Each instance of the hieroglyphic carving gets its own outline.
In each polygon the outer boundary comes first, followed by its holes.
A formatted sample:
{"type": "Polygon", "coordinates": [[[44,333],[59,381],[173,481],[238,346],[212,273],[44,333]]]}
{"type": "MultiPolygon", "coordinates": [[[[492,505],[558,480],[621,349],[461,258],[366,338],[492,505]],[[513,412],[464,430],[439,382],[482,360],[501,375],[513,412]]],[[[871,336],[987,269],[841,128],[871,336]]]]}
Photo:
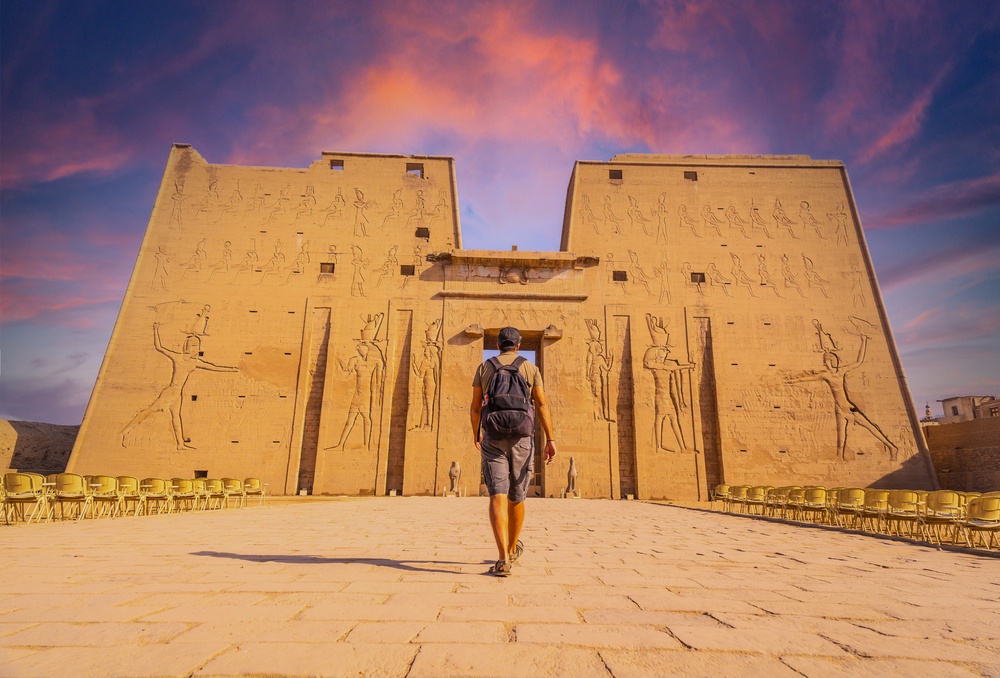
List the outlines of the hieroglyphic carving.
{"type": "Polygon", "coordinates": [[[642,285],[648,295],[653,295],[652,291],[649,286],[650,278],[641,267],[639,264],[638,254],[629,249],[630,264],[628,269],[629,277],[632,283],[638,285],[642,285]]]}
{"type": "Polygon", "coordinates": [[[657,450],[682,451],[689,449],[685,440],[682,425],[682,412],[686,412],[688,408],[685,394],[690,378],[685,381],[685,373],[690,373],[694,367],[693,363],[683,363],[669,357],[672,346],[669,342],[669,335],[663,320],[647,313],[646,320],[652,343],[645,353],[643,359],[643,365],[652,375],[654,382],[654,422],[653,441],[657,450]],[[669,422],[675,444],[676,450],[664,440],[664,426],[669,422]]]}
{"type": "Polygon", "coordinates": [[[804,276],[809,287],[818,287],[825,297],[829,298],[825,285],[829,281],[822,278],[815,269],[815,265],[812,259],[802,254],[803,261],[805,269],[804,276]]]}
{"type": "Polygon", "coordinates": [[[707,267],[707,276],[711,287],[721,287],[727,297],[731,295],[730,286],[732,281],[723,275],[714,262],[710,262],[707,267]]]}
{"type": "Polygon", "coordinates": [[[751,232],[758,230],[763,231],[766,237],[770,239],[775,238],[771,233],[767,224],[760,213],[759,208],[751,201],[750,206],[751,232]]]}
{"type": "Polygon", "coordinates": [[[797,278],[793,273],[789,261],[788,254],[781,254],[781,270],[784,281],[784,286],[787,288],[793,288],[797,290],[801,297],[805,298],[806,296],[800,285],[797,282],[797,278]]]}
{"type": "Polygon", "coordinates": [[[226,215],[234,215],[239,214],[244,200],[240,187],[239,180],[237,180],[236,186],[223,206],[215,223],[221,222],[226,215]]]}
{"type": "Polygon", "coordinates": [[[401,218],[404,205],[401,196],[403,189],[398,189],[393,192],[389,207],[383,214],[385,215],[381,225],[381,229],[384,230],[390,220],[394,221],[401,218]]]}
{"type": "MultiPolygon", "coordinates": [[[[183,390],[191,374],[198,369],[216,372],[238,372],[238,367],[221,366],[202,360],[199,355],[201,348],[201,337],[197,334],[188,332],[181,352],[163,347],[160,336],[160,323],[153,323],[153,342],[155,350],[171,360],[171,380],[161,391],[153,402],[134,416],[121,432],[121,445],[127,447],[129,434],[152,414],[165,411],[169,416],[177,450],[194,449],[185,436],[181,410],[183,399],[183,390]]],[[[205,320],[207,328],[207,314],[205,320]]]]}
{"type": "Polygon", "coordinates": [[[346,198],[342,195],[342,188],[338,186],[336,195],[332,199],[330,204],[322,211],[325,215],[323,220],[320,224],[321,227],[325,226],[331,220],[338,220],[342,218],[344,214],[344,210],[347,204],[346,198]]]}
{"type": "Polygon", "coordinates": [[[281,190],[278,197],[273,205],[265,222],[267,224],[271,224],[286,213],[290,200],[289,194],[291,189],[291,185],[286,185],[281,190]]]}
{"type": "Polygon", "coordinates": [[[353,376],[352,381],[353,390],[346,420],[339,441],[333,446],[324,449],[344,449],[358,419],[362,419],[362,447],[371,450],[373,428],[372,423],[373,416],[381,409],[382,389],[384,380],[385,358],[377,337],[384,319],[384,313],[361,317],[365,324],[361,332],[361,339],[356,342],[356,354],[346,362],[338,359],[338,365],[341,371],[353,376]]]}
{"type": "Polygon", "coordinates": [[[600,326],[597,320],[587,318],[585,322],[589,333],[586,372],[591,390],[593,410],[593,416],[595,420],[615,421],[611,408],[610,395],[611,391],[610,384],[611,372],[614,360],[610,355],[602,339],[600,326]]]}
{"type": "Polygon", "coordinates": [[[183,280],[189,272],[199,273],[204,263],[207,258],[207,254],[205,250],[206,239],[202,238],[197,244],[194,253],[190,259],[185,263],[185,267],[180,279],[183,280]]]}
{"type": "Polygon", "coordinates": [[[630,204],[627,213],[634,233],[638,225],[642,230],[648,237],[652,235],[648,227],[650,220],[643,215],[636,198],[632,196],[628,196],[630,204]]]}
{"type": "Polygon", "coordinates": [[[583,224],[592,226],[594,229],[597,235],[602,235],[601,231],[595,215],[590,205],[590,196],[584,193],[581,197],[581,202],[580,215],[583,224]]]}
{"type": "Polygon", "coordinates": [[[459,491],[459,486],[462,470],[458,461],[453,461],[449,470],[449,475],[450,487],[449,492],[457,494],[459,491]]]}
{"type": "Polygon", "coordinates": [[[175,181],[174,184],[175,190],[171,197],[172,203],[172,208],[168,223],[168,227],[176,223],[179,228],[183,228],[183,219],[184,185],[175,181]]]}
{"type": "Polygon", "coordinates": [[[773,281],[771,273],[767,270],[765,255],[759,253],[756,254],[758,261],[758,275],[760,279],[760,286],[772,289],[777,297],[782,298],[777,287],[773,281]]]}
{"type": "Polygon", "coordinates": [[[798,239],[798,237],[793,230],[792,227],[796,222],[792,221],[788,216],[781,204],[780,199],[776,198],[775,201],[775,206],[772,212],[772,216],[778,229],[785,230],[793,239],[798,239]]]}
{"type": "Polygon", "coordinates": [[[699,295],[703,295],[704,292],[701,281],[695,279],[692,266],[689,262],[684,262],[681,269],[681,273],[685,286],[695,289],[699,295]]]}
{"type": "Polygon", "coordinates": [[[310,220],[317,203],[315,196],[315,187],[310,185],[306,187],[305,192],[295,209],[293,223],[299,221],[300,218],[306,218],[310,220]]]}
{"type": "Polygon", "coordinates": [[[427,213],[428,220],[427,225],[428,227],[433,226],[435,220],[445,217],[449,212],[449,205],[445,193],[442,191],[439,196],[439,200],[431,211],[427,213]]]}
{"type": "Polygon", "coordinates": [[[159,244],[157,251],[154,255],[155,263],[155,267],[151,285],[151,290],[156,290],[158,283],[162,291],[167,291],[167,283],[168,273],[166,265],[171,262],[164,246],[159,244]]]}
{"type": "Polygon", "coordinates": [[[858,425],[870,432],[884,447],[893,461],[897,459],[898,449],[881,430],[858,406],[850,397],[848,393],[846,378],[849,373],[862,365],[865,359],[868,340],[876,328],[866,320],[853,316],[848,317],[854,328],[853,332],[845,328],[844,332],[859,337],[860,343],[858,355],[854,362],[845,364],[840,357],[841,347],[836,344],[830,334],[825,332],[820,322],[814,318],[813,323],[817,333],[818,345],[814,350],[823,354],[821,370],[811,370],[786,377],[789,384],[798,384],[812,382],[824,382],[830,390],[834,403],[834,413],[837,430],[837,451],[840,458],[847,459],[848,434],[852,424],[858,425]]]}
{"type": "Polygon", "coordinates": [[[413,209],[408,214],[408,218],[406,224],[407,228],[414,221],[421,222],[424,220],[426,208],[425,201],[422,190],[417,190],[413,209]]]}
{"type": "Polygon", "coordinates": [[[694,236],[698,237],[702,237],[700,233],[697,230],[697,224],[689,215],[686,205],[681,204],[678,208],[679,229],[682,229],[686,227],[690,228],[694,236]]]}
{"type": "Polygon", "coordinates": [[[731,273],[734,279],[735,284],[745,286],[753,298],[757,296],[753,288],[754,286],[753,282],[745,272],[742,267],[739,257],[734,253],[730,253],[732,264],[731,273]]]}
{"type": "Polygon", "coordinates": [[[391,281],[397,274],[399,270],[399,263],[396,254],[398,250],[398,245],[394,245],[388,250],[385,262],[374,272],[379,274],[375,287],[379,287],[384,279],[388,277],[391,281]]]}
{"type": "MultiPolygon", "coordinates": [[[[311,261],[310,255],[308,250],[310,241],[305,241],[301,246],[293,262],[292,274],[304,274],[306,267],[311,261]]],[[[335,246],[331,246],[335,256],[335,246]]]]}
{"type": "Polygon", "coordinates": [[[706,232],[710,229],[714,230],[719,237],[724,237],[721,231],[721,226],[725,224],[715,216],[710,205],[704,205],[701,211],[701,215],[705,232],[706,232]]]}
{"type": "Polygon", "coordinates": [[[621,226],[621,220],[614,214],[611,196],[606,195],[603,200],[603,211],[604,225],[609,228],[614,233],[620,235],[624,235],[621,226]]]}
{"type": "Polygon", "coordinates": [[[212,179],[207,188],[204,196],[195,215],[194,220],[198,221],[203,214],[209,215],[219,203],[220,199],[218,192],[218,180],[212,179]]]}
{"type": "Polygon", "coordinates": [[[211,281],[214,276],[218,273],[228,273],[233,257],[231,240],[225,240],[223,247],[223,252],[219,260],[211,266],[211,272],[207,281],[211,281]]]}
{"type": "Polygon", "coordinates": [[[856,259],[852,256],[851,267],[850,271],[841,273],[842,277],[851,281],[851,286],[852,304],[854,308],[863,308],[867,306],[863,288],[864,274],[859,268],[856,259]]]}
{"type": "Polygon", "coordinates": [[[749,239],[751,235],[748,228],[751,224],[742,218],[738,213],[734,205],[729,205],[724,212],[726,218],[729,223],[730,235],[734,229],[738,229],[745,238],[749,239]]]}
{"type": "Polygon", "coordinates": [[[257,221],[263,213],[265,198],[261,184],[258,182],[255,186],[254,191],[248,203],[247,207],[240,221],[245,221],[248,216],[253,215],[257,221]]]}
{"type": "Polygon", "coordinates": [[[279,276],[285,261],[285,257],[282,251],[282,244],[279,239],[275,245],[273,254],[263,269],[263,274],[257,284],[262,284],[269,275],[274,275],[279,276]]]}
{"type": "Polygon", "coordinates": [[[848,222],[849,216],[846,212],[846,207],[844,202],[840,202],[837,207],[836,212],[832,214],[828,213],[828,219],[836,222],[835,235],[837,245],[849,246],[848,229],[848,222]]]}
{"type": "Polygon", "coordinates": [[[664,192],[660,194],[656,208],[654,208],[653,215],[657,222],[655,241],[656,244],[667,244],[667,224],[668,210],[666,204],[666,200],[667,194],[664,192]]]}
{"type": "Polygon", "coordinates": [[[355,188],[355,193],[356,199],[353,204],[355,208],[355,212],[354,233],[355,237],[368,236],[367,226],[371,223],[367,215],[367,210],[377,205],[377,202],[366,200],[364,194],[359,188],[355,188]]]}
{"type": "Polygon", "coordinates": [[[826,240],[826,236],[822,233],[821,222],[812,215],[810,205],[808,201],[801,201],[800,206],[799,217],[804,226],[812,229],[821,240],[826,240]]]}
{"type": "Polygon", "coordinates": [[[248,272],[252,273],[256,270],[256,266],[259,260],[258,254],[256,250],[256,239],[252,238],[251,239],[250,249],[246,250],[244,258],[242,259],[238,268],[237,273],[233,280],[233,282],[244,273],[248,272]]]}
{"type": "Polygon", "coordinates": [[[660,279],[660,287],[658,299],[658,304],[671,303],[671,298],[668,263],[665,256],[659,265],[655,266],[653,271],[654,275],[660,279]]]}
{"type": "Polygon", "coordinates": [[[351,295],[357,297],[367,297],[364,289],[365,279],[363,271],[369,267],[369,260],[365,257],[362,249],[356,245],[351,245],[353,273],[351,287],[351,295]]]}
{"type": "Polygon", "coordinates": [[[411,354],[411,367],[420,387],[421,401],[421,408],[419,416],[412,429],[422,429],[433,430],[435,418],[435,410],[436,396],[440,382],[440,371],[441,347],[439,338],[441,323],[440,317],[429,323],[425,331],[425,339],[423,343],[423,356],[418,360],[415,354],[411,354]]]}

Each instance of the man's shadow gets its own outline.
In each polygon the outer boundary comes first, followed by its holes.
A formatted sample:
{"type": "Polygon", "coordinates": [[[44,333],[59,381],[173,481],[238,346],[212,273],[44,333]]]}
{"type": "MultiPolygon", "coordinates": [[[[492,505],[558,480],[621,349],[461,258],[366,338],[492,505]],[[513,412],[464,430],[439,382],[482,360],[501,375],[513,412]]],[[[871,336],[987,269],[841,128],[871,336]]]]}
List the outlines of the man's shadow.
{"type": "MultiPolygon", "coordinates": [[[[411,560],[403,561],[380,558],[336,558],[307,555],[284,555],[242,554],[226,552],[208,551],[196,551],[189,555],[236,559],[254,562],[272,562],[294,564],[365,564],[391,568],[414,572],[433,572],[447,574],[461,574],[461,571],[418,566],[407,563],[419,564],[423,563],[445,565],[464,565],[473,564],[468,562],[411,560]]],[[[481,561],[488,564],[493,561],[481,561]]]]}

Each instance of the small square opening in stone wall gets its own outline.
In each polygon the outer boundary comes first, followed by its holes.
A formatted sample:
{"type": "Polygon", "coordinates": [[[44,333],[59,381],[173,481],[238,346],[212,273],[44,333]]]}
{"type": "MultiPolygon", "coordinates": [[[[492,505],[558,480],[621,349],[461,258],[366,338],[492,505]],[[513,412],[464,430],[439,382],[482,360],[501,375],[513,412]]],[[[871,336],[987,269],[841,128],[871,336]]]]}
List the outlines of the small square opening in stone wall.
{"type": "Polygon", "coordinates": [[[612,275],[612,280],[616,282],[624,282],[628,280],[628,276],[627,271],[623,271],[615,270],[612,275]]]}
{"type": "Polygon", "coordinates": [[[683,176],[685,180],[694,181],[698,181],[698,175],[697,171],[684,171],[683,176]]]}
{"type": "Polygon", "coordinates": [[[194,470],[194,478],[208,478],[208,471],[206,470],[194,470]]]}
{"type": "Polygon", "coordinates": [[[329,164],[331,170],[344,171],[344,159],[330,159],[329,164]]]}
{"type": "Polygon", "coordinates": [[[697,272],[691,272],[690,276],[692,283],[702,283],[706,282],[706,277],[705,273],[697,272]]]}
{"type": "Polygon", "coordinates": [[[415,265],[400,265],[400,274],[404,276],[413,276],[415,273],[415,265]]]}
{"type": "Polygon", "coordinates": [[[609,180],[613,182],[621,182],[623,179],[623,171],[619,169],[610,169],[609,172],[609,180]]]}
{"type": "Polygon", "coordinates": [[[320,263],[320,274],[333,274],[335,271],[335,263],[320,263]]]}
{"type": "Polygon", "coordinates": [[[424,178],[424,165],[421,163],[406,163],[406,174],[409,176],[414,176],[420,178],[424,178]]]}
{"type": "Polygon", "coordinates": [[[429,239],[430,235],[429,228],[423,227],[417,227],[415,233],[415,237],[425,239],[429,239]]]}

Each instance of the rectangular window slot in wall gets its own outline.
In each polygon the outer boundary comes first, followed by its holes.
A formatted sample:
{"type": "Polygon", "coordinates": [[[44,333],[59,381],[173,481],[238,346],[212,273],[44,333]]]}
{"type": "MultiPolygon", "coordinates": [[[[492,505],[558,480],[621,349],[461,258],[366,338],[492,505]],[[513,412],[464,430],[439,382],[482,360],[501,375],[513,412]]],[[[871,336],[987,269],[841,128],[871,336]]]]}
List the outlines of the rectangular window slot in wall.
{"type": "Polygon", "coordinates": [[[286,356],[290,356],[293,354],[290,352],[285,352],[284,355],[286,356]]]}
{"type": "Polygon", "coordinates": [[[400,265],[400,274],[404,276],[413,276],[415,273],[415,265],[400,265]]]}
{"type": "Polygon", "coordinates": [[[628,276],[627,271],[614,270],[612,274],[612,280],[615,282],[624,282],[628,280],[628,276]]]}
{"type": "Polygon", "coordinates": [[[285,395],[280,395],[278,396],[280,399],[284,399],[288,397],[285,395]]]}
{"type": "Polygon", "coordinates": [[[199,351],[198,354],[199,357],[203,357],[204,355],[204,351],[199,351]]]}
{"type": "Polygon", "coordinates": [[[724,243],[719,246],[723,247],[727,247],[728,245],[724,243]]]}
{"type": "Polygon", "coordinates": [[[286,313],[290,314],[295,314],[296,312],[292,310],[291,310],[286,313]]]}
{"type": "Polygon", "coordinates": [[[320,274],[333,274],[335,271],[335,263],[320,263],[320,274]]]}
{"type": "Polygon", "coordinates": [[[194,478],[207,478],[208,476],[208,470],[194,470],[194,478]]]}
{"type": "Polygon", "coordinates": [[[609,170],[609,180],[613,182],[621,182],[623,179],[623,174],[622,170],[618,169],[609,170]]]}
{"type": "Polygon", "coordinates": [[[734,321],[727,321],[727,325],[734,325],[734,321]]]}
{"type": "Polygon", "coordinates": [[[244,355],[252,355],[252,352],[244,352],[244,355]]]}
{"type": "Polygon", "coordinates": [[[773,406],[773,409],[781,409],[781,406],[773,406]]]}
{"type": "Polygon", "coordinates": [[[275,444],[280,444],[280,440],[273,440],[272,443],[275,444]]]}
{"type": "Polygon", "coordinates": [[[196,395],[191,395],[190,399],[192,400],[190,401],[197,401],[198,396],[196,395]]]}
{"type": "Polygon", "coordinates": [[[406,174],[409,176],[424,178],[424,165],[421,163],[406,163],[406,174]]]}
{"type": "Polygon", "coordinates": [[[764,322],[763,325],[766,326],[771,326],[771,322],[764,322]]]}
{"type": "Polygon", "coordinates": [[[702,283],[706,282],[706,277],[705,273],[697,272],[693,272],[689,275],[691,275],[691,283],[702,283]]]}
{"type": "Polygon", "coordinates": [[[774,367],[777,365],[772,363],[767,365],[770,367],[774,367]]]}
{"type": "Polygon", "coordinates": [[[260,234],[265,234],[268,232],[265,230],[259,230],[260,234]]]}
{"type": "Polygon", "coordinates": [[[731,366],[738,366],[738,363],[731,363],[731,366]]]}
{"type": "Polygon", "coordinates": [[[739,451],[742,453],[746,453],[749,451],[746,449],[740,449],[739,451]]]}
{"type": "Polygon", "coordinates": [[[255,310],[249,310],[249,313],[255,314],[259,311],[255,310]]]}
{"type": "Polygon", "coordinates": [[[255,272],[263,272],[263,269],[261,268],[257,268],[256,270],[255,268],[255,272]]]}
{"type": "Polygon", "coordinates": [[[760,244],[758,244],[754,247],[761,248],[764,246],[760,244]]]}
{"type": "Polygon", "coordinates": [[[237,397],[242,399],[247,397],[244,395],[240,395],[237,397]]]}
{"type": "Polygon", "coordinates": [[[344,159],[330,159],[329,164],[331,170],[335,170],[342,171],[344,170],[344,159]]]}
{"type": "Polygon", "coordinates": [[[423,227],[418,227],[415,232],[415,238],[429,239],[430,235],[429,228],[423,227]]]}
{"type": "Polygon", "coordinates": [[[744,407],[741,405],[735,405],[735,408],[737,409],[741,409],[744,407]]]}
{"type": "Polygon", "coordinates": [[[697,171],[684,171],[683,176],[685,180],[692,181],[698,181],[698,175],[697,171]]]}
{"type": "Polygon", "coordinates": [[[778,452],[781,454],[787,454],[788,451],[786,450],[780,449],[778,452]]]}

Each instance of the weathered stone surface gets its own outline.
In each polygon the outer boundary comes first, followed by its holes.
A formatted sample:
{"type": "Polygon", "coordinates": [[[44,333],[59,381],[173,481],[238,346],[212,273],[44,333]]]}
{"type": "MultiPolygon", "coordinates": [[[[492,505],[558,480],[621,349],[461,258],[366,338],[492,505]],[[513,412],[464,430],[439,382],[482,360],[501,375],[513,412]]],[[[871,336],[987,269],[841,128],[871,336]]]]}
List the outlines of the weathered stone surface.
{"type": "Polygon", "coordinates": [[[717,482],[933,487],[936,481],[908,394],[843,164],[800,156],[706,156],[620,155],[607,162],[577,162],[570,181],[559,252],[462,250],[454,162],[444,157],[326,153],[307,168],[268,168],[210,164],[188,145],[174,145],[116,326],[69,465],[70,472],[161,476],[261,477],[272,494],[439,495],[451,485],[450,464],[465,470],[455,484],[460,493],[479,494],[479,457],[467,426],[471,375],[503,325],[516,325],[543,372],[561,452],[552,466],[537,465],[532,494],[557,497],[566,489],[569,459],[576,461],[575,491],[583,497],[703,499],[717,482]]]}

